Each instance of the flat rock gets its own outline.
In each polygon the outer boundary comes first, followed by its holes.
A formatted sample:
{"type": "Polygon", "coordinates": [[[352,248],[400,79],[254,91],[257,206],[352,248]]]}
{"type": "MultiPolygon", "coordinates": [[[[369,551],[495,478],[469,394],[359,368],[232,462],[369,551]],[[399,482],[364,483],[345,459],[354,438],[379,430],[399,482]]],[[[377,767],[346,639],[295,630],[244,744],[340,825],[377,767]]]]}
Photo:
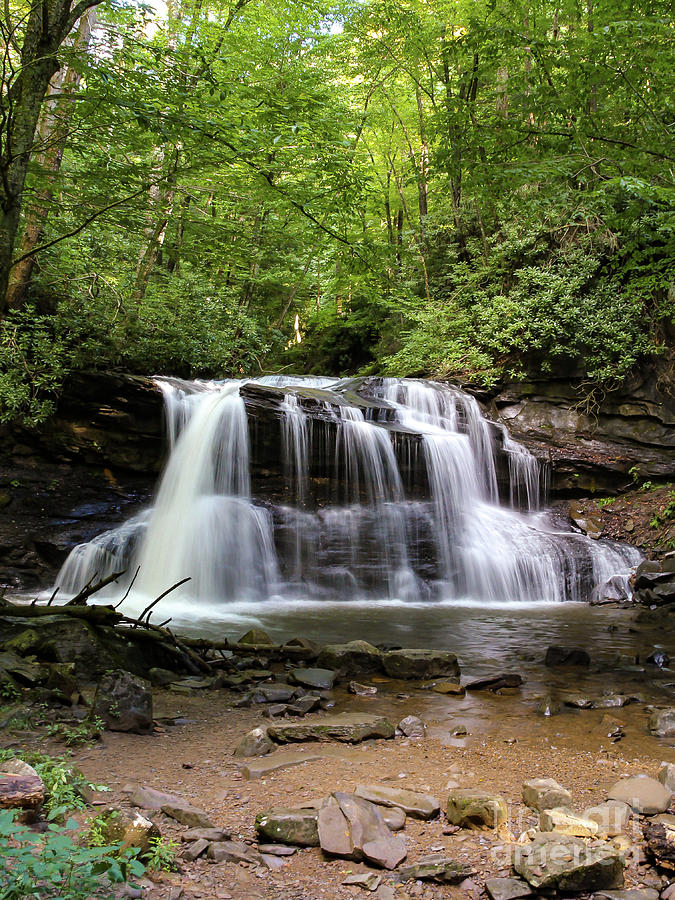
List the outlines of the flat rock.
{"type": "Polygon", "coordinates": [[[522,798],[524,803],[531,808],[541,811],[558,807],[570,807],[572,803],[572,798],[569,792],[551,778],[538,778],[525,781],[522,786],[522,798]]]}
{"type": "Polygon", "coordinates": [[[435,797],[422,793],[399,788],[376,785],[358,785],[355,792],[356,796],[378,805],[388,807],[397,807],[413,818],[428,820],[436,817],[440,811],[440,803],[435,797]]]}
{"type": "Polygon", "coordinates": [[[211,842],[205,839],[197,839],[187,845],[183,851],[182,856],[189,861],[194,861],[204,854],[208,849],[211,842]]]}
{"type": "Polygon", "coordinates": [[[297,852],[297,846],[291,846],[272,843],[274,844],[258,844],[258,851],[264,855],[268,855],[286,857],[293,855],[297,852]]]}
{"type": "Polygon", "coordinates": [[[321,697],[308,694],[308,695],[297,698],[292,704],[288,705],[286,711],[288,715],[303,716],[321,707],[321,697]]]}
{"type": "Polygon", "coordinates": [[[255,828],[258,833],[268,840],[278,843],[301,846],[319,846],[319,837],[317,823],[319,810],[312,808],[293,808],[277,807],[256,815],[255,828]]]}
{"type": "Polygon", "coordinates": [[[466,691],[475,691],[488,690],[495,692],[504,688],[516,688],[522,685],[524,680],[518,673],[503,673],[497,675],[475,680],[466,684],[466,691]]]}
{"type": "Polygon", "coordinates": [[[304,752],[278,750],[270,755],[251,760],[239,768],[243,776],[248,780],[256,780],[274,771],[318,760],[329,758],[334,758],[334,754],[329,754],[318,751],[304,752]]]}
{"type": "Polygon", "coordinates": [[[654,815],[664,812],[669,806],[671,794],[660,781],[647,777],[631,777],[617,782],[609,792],[608,798],[626,803],[635,811],[644,815],[654,815]]]}
{"type": "Polygon", "coordinates": [[[675,764],[671,763],[664,763],[659,770],[658,775],[658,780],[663,784],[665,788],[675,794],[675,764]]]}
{"type": "Polygon", "coordinates": [[[334,670],[322,668],[298,668],[292,670],[290,674],[291,680],[298,684],[311,688],[322,690],[328,690],[332,688],[336,679],[336,673],[334,670]]]}
{"type": "Polygon", "coordinates": [[[364,674],[382,671],[383,663],[381,651],[373,645],[365,641],[356,640],[343,644],[327,645],[322,648],[317,659],[317,667],[338,671],[343,675],[353,675],[364,674]]]}
{"type": "Polygon", "coordinates": [[[359,696],[373,696],[377,694],[378,690],[375,685],[368,685],[359,683],[355,681],[351,681],[348,686],[349,693],[359,696]]]}
{"type": "Polygon", "coordinates": [[[515,871],[536,889],[555,889],[569,893],[591,891],[622,886],[624,861],[620,852],[605,845],[599,846],[588,846],[583,839],[543,832],[536,835],[531,844],[514,846],[513,863],[515,871]]]}
{"type": "Polygon", "coordinates": [[[416,881],[430,881],[443,884],[458,884],[475,874],[475,870],[465,863],[440,855],[430,855],[421,859],[416,863],[403,868],[395,875],[395,880],[399,882],[416,881]]]}
{"type": "Polygon", "coordinates": [[[161,805],[161,811],[166,815],[187,826],[194,828],[211,828],[215,827],[206,812],[182,800],[176,801],[175,800],[161,805]]]}
{"type": "Polygon", "coordinates": [[[443,675],[458,677],[460,670],[456,654],[448,651],[425,649],[402,649],[389,651],[383,654],[383,663],[385,672],[390,678],[416,680],[428,679],[443,675]]]}
{"type": "Polygon", "coordinates": [[[361,887],[371,892],[376,891],[382,881],[382,877],[374,872],[368,872],[366,873],[360,873],[349,875],[340,883],[343,885],[361,887]]]}
{"type": "Polygon", "coordinates": [[[318,820],[319,841],[322,849],[329,854],[351,858],[357,861],[364,859],[383,868],[393,869],[404,859],[407,853],[405,843],[402,838],[395,837],[387,827],[377,806],[361,798],[336,791],[319,811],[318,820]]]}
{"type": "Polygon", "coordinates": [[[182,803],[182,798],[174,794],[163,792],[151,787],[145,786],[138,786],[133,792],[130,798],[130,805],[144,809],[160,811],[165,803],[182,803]]]}
{"type": "Polygon", "coordinates": [[[648,888],[634,889],[595,892],[594,896],[594,900],[659,900],[659,893],[657,890],[648,888]]]}
{"type": "Polygon", "coordinates": [[[650,716],[648,727],[651,733],[656,736],[663,737],[671,737],[675,736],[675,707],[671,707],[664,709],[654,710],[650,716]]]}
{"type": "Polygon", "coordinates": [[[216,828],[192,828],[181,834],[181,842],[192,842],[200,840],[204,840],[208,842],[219,842],[230,839],[231,835],[226,831],[216,828]]]}
{"type": "Polygon", "coordinates": [[[260,853],[243,842],[227,841],[210,844],[207,852],[208,858],[218,863],[225,862],[247,863],[251,865],[262,866],[266,865],[260,853]]]}
{"type": "Polygon", "coordinates": [[[625,802],[614,800],[609,800],[604,803],[586,809],[582,814],[584,818],[595,822],[598,827],[597,836],[601,838],[607,838],[616,836],[622,833],[627,824],[630,814],[630,808],[625,802]]]}
{"type": "Polygon", "coordinates": [[[541,830],[547,832],[556,832],[566,835],[581,837],[594,837],[598,831],[598,824],[594,821],[579,815],[564,807],[558,807],[542,811],[540,821],[541,830]]]}
{"type": "Polygon", "coordinates": [[[342,714],[301,723],[283,723],[268,725],[267,734],[275,741],[281,743],[312,741],[337,741],[351,743],[357,743],[370,738],[390,738],[394,736],[395,728],[385,717],[356,712],[342,714]]]}
{"type": "Polygon", "coordinates": [[[263,756],[271,752],[276,748],[268,733],[268,729],[264,727],[258,727],[250,731],[245,735],[237,746],[234,752],[234,757],[239,758],[256,757],[263,756]]]}
{"type": "Polygon", "coordinates": [[[508,878],[493,878],[487,879],[485,886],[489,897],[493,900],[518,900],[518,898],[528,897],[532,895],[533,891],[526,882],[520,879],[506,877],[508,878]]]}
{"type": "Polygon", "coordinates": [[[464,696],[466,692],[464,687],[459,683],[451,681],[441,681],[432,684],[431,689],[435,692],[446,695],[458,696],[460,697],[464,696]]]}
{"type": "Polygon", "coordinates": [[[450,792],[447,803],[446,812],[449,823],[462,827],[475,828],[486,827],[495,829],[506,822],[508,813],[506,803],[502,796],[476,789],[457,789],[450,792]]]}

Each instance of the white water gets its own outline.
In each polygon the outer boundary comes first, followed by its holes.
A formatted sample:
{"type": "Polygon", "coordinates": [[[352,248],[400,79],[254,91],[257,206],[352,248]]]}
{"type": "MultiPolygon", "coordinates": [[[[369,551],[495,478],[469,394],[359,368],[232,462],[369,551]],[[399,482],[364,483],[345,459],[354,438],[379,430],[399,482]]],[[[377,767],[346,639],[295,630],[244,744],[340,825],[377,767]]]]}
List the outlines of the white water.
{"type": "Polygon", "coordinates": [[[413,603],[433,601],[486,605],[588,600],[593,587],[616,575],[626,577],[641,555],[630,547],[592,540],[561,527],[543,506],[542,473],[538,461],[500,426],[487,421],[475,399],[457,389],[427,382],[386,379],[343,385],[335,380],[270,376],[258,380],[278,406],[278,473],[285,485],[283,498],[267,495],[265,475],[256,474],[252,493],[256,433],[240,389],[248,382],[187,382],[158,378],[165,397],[170,455],[152,510],[72,551],[57,580],[64,594],[74,593],[91,578],[127,568],[123,590],[138,568],[138,575],[125,605],[136,611],[181,579],[190,578],[162,607],[185,617],[220,617],[235,609],[264,601],[378,601],[413,603]],[[413,491],[402,476],[402,464],[408,474],[425,487],[413,491]],[[363,406],[350,404],[345,394],[361,393],[363,406]]]}

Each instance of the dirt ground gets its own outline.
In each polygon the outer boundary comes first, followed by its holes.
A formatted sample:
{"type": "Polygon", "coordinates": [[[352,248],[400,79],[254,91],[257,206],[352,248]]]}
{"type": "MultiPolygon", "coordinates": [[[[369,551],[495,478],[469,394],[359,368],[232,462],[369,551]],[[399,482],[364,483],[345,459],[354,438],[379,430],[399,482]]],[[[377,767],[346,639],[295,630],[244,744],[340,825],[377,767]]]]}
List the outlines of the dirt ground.
{"type": "MultiPolygon", "coordinates": [[[[257,780],[245,780],[233,752],[243,733],[265,722],[261,709],[233,709],[237,696],[221,689],[184,697],[163,688],[154,692],[157,733],[147,737],[106,732],[102,742],[75,752],[75,761],[92,782],[109,784],[113,792],[101,796],[101,802],[127,806],[130,786],[145,785],[176,793],[207,812],[215,825],[231,831],[233,839],[256,844],[255,814],[274,806],[295,806],[325,797],[333,790],[351,791],[359,784],[385,783],[433,794],[444,804],[450,787],[479,786],[502,794],[510,806],[509,832],[512,840],[537,823],[536,816],[520,802],[522,780],[534,777],[553,777],[571,792],[577,811],[605,800],[607,791],[622,775],[644,773],[655,776],[662,761],[675,762],[672,741],[659,740],[647,734],[647,706],[635,703],[618,710],[566,710],[549,718],[536,714],[537,686],[498,695],[482,692],[461,698],[441,696],[418,686],[381,679],[375,699],[356,697],[335,689],[336,711],[363,710],[386,715],[395,723],[411,712],[420,715],[428,725],[427,738],[368,741],[358,746],[331,744],[332,757],[280,770],[257,780]],[[615,744],[608,735],[616,727],[611,719],[622,723],[625,737],[615,744]],[[467,725],[470,734],[459,739],[449,734],[459,721],[467,725]],[[178,726],[165,723],[177,716],[188,721],[178,726]]],[[[367,865],[326,857],[319,848],[306,848],[285,859],[277,870],[262,872],[241,864],[178,860],[180,872],[156,876],[143,895],[153,900],[197,900],[315,900],[346,897],[391,896],[380,888],[376,894],[340,884],[348,873],[368,871],[367,865]]],[[[443,816],[425,823],[408,818],[404,832],[409,863],[435,851],[472,865],[475,875],[459,887],[415,882],[393,886],[390,873],[383,872],[383,885],[392,884],[396,898],[479,898],[486,878],[509,874],[509,833],[467,831],[446,835],[447,821],[443,816]]],[[[664,885],[660,878],[644,862],[637,821],[628,828],[633,845],[627,856],[626,887],[664,885]]],[[[152,815],[165,837],[178,841],[185,828],[160,813],[152,815]]],[[[584,676],[571,673],[564,676],[574,684],[583,683],[584,676]]],[[[292,747],[305,752],[317,749],[317,744],[292,747]]]]}

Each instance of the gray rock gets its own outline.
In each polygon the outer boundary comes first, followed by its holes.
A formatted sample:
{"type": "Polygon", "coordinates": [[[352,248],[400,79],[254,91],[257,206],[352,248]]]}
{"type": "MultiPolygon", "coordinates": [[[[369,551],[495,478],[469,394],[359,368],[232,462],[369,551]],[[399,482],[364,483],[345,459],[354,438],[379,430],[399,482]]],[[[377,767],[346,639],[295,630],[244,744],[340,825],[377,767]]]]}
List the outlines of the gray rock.
{"type": "Polygon", "coordinates": [[[361,684],[355,681],[351,681],[348,686],[348,692],[358,696],[373,696],[377,694],[377,687],[373,685],[369,685],[361,684]]]}
{"type": "Polygon", "coordinates": [[[153,729],[153,709],[151,687],[147,681],[120,669],[105,673],[100,681],[96,703],[96,715],[102,719],[106,727],[113,731],[143,734],[150,734],[153,729]]]}
{"type": "Polygon", "coordinates": [[[208,850],[210,843],[208,840],[202,839],[197,839],[187,845],[182,854],[184,858],[190,861],[194,861],[204,854],[208,850]]]}
{"type": "Polygon", "coordinates": [[[488,894],[492,900],[517,900],[520,898],[531,896],[533,892],[527,883],[518,878],[491,878],[486,881],[485,886],[488,894]]]}
{"type": "Polygon", "coordinates": [[[264,855],[287,857],[297,853],[297,846],[289,846],[281,844],[258,844],[258,851],[264,855]]]}
{"type": "Polygon", "coordinates": [[[400,649],[386,652],[383,656],[383,663],[386,674],[391,678],[417,680],[428,679],[443,675],[455,677],[459,676],[460,670],[456,654],[447,651],[424,649],[400,649]]]}
{"type": "Polygon", "coordinates": [[[292,670],[290,674],[291,680],[298,684],[311,688],[322,690],[328,690],[332,688],[336,679],[336,672],[330,669],[320,668],[298,668],[292,670]]]}
{"type": "Polygon", "coordinates": [[[255,828],[258,834],[271,841],[279,843],[301,846],[319,846],[319,839],[317,821],[319,813],[318,809],[305,808],[301,809],[277,807],[258,814],[255,820],[255,828]]]}
{"type": "Polygon", "coordinates": [[[429,881],[444,884],[459,884],[467,878],[475,874],[475,870],[466,864],[441,855],[431,855],[420,859],[417,863],[402,868],[394,878],[399,882],[405,882],[414,880],[429,881]]]}
{"type": "Polygon", "coordinates": [[[151,847],[151,840],[160,838],[161,834],[157,825],[137,811],[129,812],[111,807],[99,815],[102,836],[106,844],[121,843],[121,849],[138,848],[141,854],[147,853],[151,847]]]}
{"type": "Polygon", "coordinates": [[[570,807],[572,803],[572,798],[569,792],[560,785],[553,779],[547,778],[538,778],[525,781],[522,786],[522,798],[524,803],[531,808],[541,811],[558,807],[570,807]]]}
{"type": "Polygon", "coordinates": [[[663,784],[665,788],[675,794],[675,764],[671,763],[663,763],[658,773],[658,780],[663,784]]]}
{"type": "Polygon", "coordinates": [[[505,800],[499,795],[472,788],[470,789],[457,789],[450,792],[447,803],[446,812],[449,823],[462,827],[475,828],[486,827],[495,829],[506,822],[508,813],[505,800]]]}
{"type": "Polygon", "coordinates": [[[230,839],[231,835],[226,831],[216,828],[202,828],[198,827],[189,829],[181,835],[181,842],[194,842],[200,840],[204,840],[208,842],[219,842],[230,839]]]}
{"type": "Polygon", "coordinates": [[[619,852],[605,845],[599,846],[586,845],[583,839],[542,832],[536,835],[532,843],[528,845],[515,845],[513,859],[514,870],[536,889],[555,889],[566,892],[582,892],[622,886],[624,861],[619,852]]]}
{"type": "Polygon", "coordinates": [[[0,671],[4,671],[8,673],[21,683],[31,687],[43,682],[48,678],[48,670],[44,667],[36,663],[32,663],[20,656],[12,650],[6,650],[0,653],[0,671]]]}
{"type": "Polygon", "coordinates": [[[259,727],[252,730],[245,735],[235,749],[234,754],[235,758],[243,758],[263,756],[271,752],[275,749],[275,745],[269,736],[267,728],[263,727],[259,727]]]}
{"type": "Polygon", "coordinates": [[[636,889],[594,892],[594,900],[659,900],[659,893],[656,889],[645,888],[641,889],[636,889]]]}
{"type": "Polygon", "coordinates": [[[675,707],[658,710],[654,710],[651,715],[649,721],[649,729],[652,734],[661,737],[671,737],[675,736],[675,707]]]}
{"type": "Polygon", "coordinates": [[[265,718],[277,718],[282,717],[287,714],[289,708],[287,704],[271,704],[266,706],[262,713],[265,718]]]}
{"type": "Polygon", "coordinates": [[[307,695],[297,699],[291,704],[287,706],[286,711],[288,715],[304,716],[310,712],[317,710],[321,705],[321,698],[313,695],[307,695]]]}
{"type": "Polygon", "coordinates": [[[159,667],[154,667],[149,670],[148,675],[151,685],[157,687],[161,687],[166,686],[176,681],[178,676],[175,672],[159,667]]]}
{"type": "Polygon", "coordinates": [[[377,890],[381,883],[382,877],[374,872],[368,872],[349,875],[340,883],[343,885],[360,887],[372,892],[377,890]]]}
{"type": "Polygon", "coordinates": [[[162,805],[161,810],[166,815],[191,828],[213,828],[215,827],[206,812],[182,800],[175,800],[162,805]]]}
{"type": "Polygon", "coordinates": [[[406,817],[404,810],[398,807],[382,807],[381,814],[384,821],[390,831],[400,831],[405,827],[406,817]]]}
{"type": "Polygon", "coordinates": [[[586,695],[578,694],[567,694],[560,697],[563,703],[563,705],[579,709],[589,709],[593,708],[593,704],[594,702],[592,698],[586,695]]]}
{"type": "Polygon", "coordinates": [[[268,736],[279,743],[334,740],[342,742],[355,743],[371,738],[392,738],[395,732],[394,727],[385,717],[355,712],[317,719],[310,722],[283,724],[273,724],[267,727],[268,736]]]}
{"type": "Polygon", "coordinates": [[[665,788],[661,782],[649,777],[632,777],[618,782],[613,786],[608,795],[609,799],[624,802],[637,812],[644,815],[654,815],[664,812],[669,807],[671,792],[665,788]]]}
{"type": "Polygon", "coordinates": [[[430,795],[414,791],[378,785],[358,785],[355,792],[356,796],[378,805],[388,807],[397,807],[413,818],[428,820],[436,817],[440,811],[440,803],[436,798],[430,795]]]}
{"type": "Polygon", "coordinates": [[[393,869],[404,859],[407,853],[403,839],[392,835],[375,805],[358,797],[336,791],[319,811],[318,826],[320,845],[325,852],[335,855],[351,858],[358,861],[363,859],[387,869],[393,869]]]}
{"type": "Polygon", "coordinates": [[[132,805],[143,809],[160,811],[165,803],[181,803],[182,799],[177,795],[160,791],[151,787],[143,786],[139,786],[133,792],[130,799],[132,805]]]}
{"type": "Polygon", "coordinates": [[[225,862],[247,863],[251,865],[261,866],[265,866],[265,862],[259,852],[242,842],[225,841],[217,843],[211,843],[208,848],[208,857],[216,863],[225,862]]]}
{"type": "Polygon", "coordinates": [[[423,739],[426,735],[426,725],[421,719],[413,715],[409,715],[400,721],[396,728],[396,733],[410,738],[417,739],[423,739]]]}
{"type": "Polygon", "coordinates": [[[630,813],[630,808],[626,803],[615,800],[609,800],[604,803],[586,809],[583,813],[583,818],[593,821],[598,825],[597,835],[601,838],[607,838],[616,836],[622,833],[627,824],[630,813]]]}
{"type": "Polygon", "coordinates": [[[338,671],[344,675],[356,675],[364,673],[372,673],[382,671],[383,665],[381,651],[368,642],[356,640],[345,644],[327,645],[322,648],[317,659],[317,667],[338,671]]]}

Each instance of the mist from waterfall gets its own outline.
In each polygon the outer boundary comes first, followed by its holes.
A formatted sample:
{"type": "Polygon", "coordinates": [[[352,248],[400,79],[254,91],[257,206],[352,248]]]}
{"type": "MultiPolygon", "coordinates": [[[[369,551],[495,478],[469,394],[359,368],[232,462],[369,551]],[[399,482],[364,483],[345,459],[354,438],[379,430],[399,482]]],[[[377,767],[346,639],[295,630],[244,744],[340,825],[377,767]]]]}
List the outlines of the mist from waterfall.
{"type": "Polygon", "coordinates": [[[475,398],[453,387],[424,381],[373,378],[342,382],[335,379],[271,376],[251,381],[206,382],[156,379],[164,395],[170,454],[151,510],[73,550],[56,580],[64,594],[73,594],[92,578],[127,570],[108,597],[125,590],[136,576],[125,607],[136,611],[184,577],[191,580],[172,596],[173,609],[187,617],[225,615],[234,603],[333,601],[447,602],[485,605],[589,600],[592,589],[615,575],[626,578],[641,556],[636,549],[575,534],[545,506],[545,474],[539,461],[484,414],[475,398]],[[254,411],[260,391],[279,433],[272,437],[277,473],[257,466],[258,433],[254,411]]]}

